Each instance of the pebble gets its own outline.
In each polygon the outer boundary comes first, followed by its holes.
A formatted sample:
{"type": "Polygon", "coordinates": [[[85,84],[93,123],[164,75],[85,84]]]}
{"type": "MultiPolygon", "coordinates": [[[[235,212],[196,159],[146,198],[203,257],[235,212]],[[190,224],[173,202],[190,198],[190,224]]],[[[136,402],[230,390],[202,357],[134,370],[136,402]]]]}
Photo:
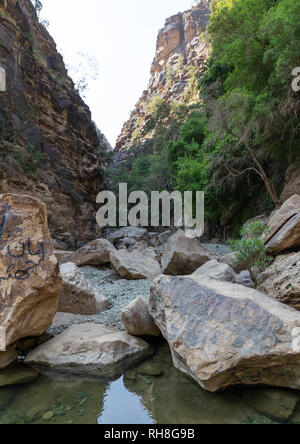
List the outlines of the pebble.
{"type": "Polygon", "coordinates": [[[50,421],[54,416],[54,412],[50,411],[47,412],[42,416],[43,420],[48,421],[50,421]]]}

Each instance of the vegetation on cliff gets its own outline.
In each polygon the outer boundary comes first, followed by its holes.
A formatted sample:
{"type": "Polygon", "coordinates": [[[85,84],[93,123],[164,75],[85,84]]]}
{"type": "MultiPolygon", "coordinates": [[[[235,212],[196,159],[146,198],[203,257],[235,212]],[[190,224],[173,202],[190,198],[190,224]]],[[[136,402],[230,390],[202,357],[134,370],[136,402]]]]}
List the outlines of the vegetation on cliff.
{"type": "Polygon", "coordinates": [[[260,212],[270,212],[280,201],[284,174],[288,166],[299,158],[299,95],[291,89],[291,73],[294,67],[300,65],[298,48],[300,43],[300,4],[291,0],[216,0],[212,2],[212,11],[208,33],[211,47],[210,57],[203,66],[199,81],[199,101],[191,106],[167,103],[162,99],[156,101],[148,126],[153,132],[152,139],[141,145],[137,134],[129,155],[114,174],[114,181],[127,180],[131,189],[158,190],[204,190],[206,194],[206,205],[207,217],[213,226],[231,226],[231,231],[237,233],[241,224],[248,218],[260,212]]]}

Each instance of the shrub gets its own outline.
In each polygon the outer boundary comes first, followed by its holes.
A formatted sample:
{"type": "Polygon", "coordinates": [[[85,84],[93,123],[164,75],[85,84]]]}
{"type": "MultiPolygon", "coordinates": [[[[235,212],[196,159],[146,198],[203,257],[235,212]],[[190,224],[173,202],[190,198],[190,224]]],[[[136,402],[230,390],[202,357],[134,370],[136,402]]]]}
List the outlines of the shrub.
{"type": "Polygon", "coordinates": [[[273,259],[267,255],[267,251],[263,241],[259,236],[268,229],[266,226],[258,222],[254,222],[245,226],[241,231],[241,236],[248,236],[238,240],[230,240],[229,242],[233,251],[236,253],[236,265],[240,268],[247,269],[250,273],[252,279],[257,287],[257,275],[262,272],[271,265],[273,259]]]}

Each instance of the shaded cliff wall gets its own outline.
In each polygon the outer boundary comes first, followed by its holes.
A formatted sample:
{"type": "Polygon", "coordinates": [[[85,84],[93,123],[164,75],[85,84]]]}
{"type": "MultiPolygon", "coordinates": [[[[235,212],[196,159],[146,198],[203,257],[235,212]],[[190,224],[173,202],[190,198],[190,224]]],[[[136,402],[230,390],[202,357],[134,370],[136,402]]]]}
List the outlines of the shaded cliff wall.
{"type": "Polygon", "coordinates": [[[62,57],[57,51],[55,43],[49,33],[39,22],[34,8],[29,0],[0,0],[0,66],[5,67],[7,78],[7,93],[0,93],[0,193],[9,192],[27,194],[41,198],[47,204],[51,233],[54,238],[67,242],[70,247],[76,247],[77,241],[87,241],[96,237],[98,232],[95,220],[95,196],[103,187],[103,179],[101,169],[101,156],[96,129],[91,119],[90,111],[74,88],[73,82],[69,77],[62,57]]]}

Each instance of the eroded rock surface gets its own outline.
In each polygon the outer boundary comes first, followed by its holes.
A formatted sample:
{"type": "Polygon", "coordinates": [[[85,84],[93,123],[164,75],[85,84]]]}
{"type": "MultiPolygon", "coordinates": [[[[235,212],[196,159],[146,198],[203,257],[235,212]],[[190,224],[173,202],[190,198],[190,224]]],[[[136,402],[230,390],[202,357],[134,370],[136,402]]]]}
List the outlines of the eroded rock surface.
{"type": "Polygon", "coordinates": [[[97,239],[92,241],[73,253],[67,252],[63,252],[57,256],[61,258],[60,263],[71,262],[79,266],[83,266],[87,265],[94,266],[102,266],[110,262],[110,253],[115,250],[115,249],[112,243],[105,239],[97,239]]]}
{"type": "Polygon", "coordinates": [[[92,240],[101,231],[96,223],[96,196],[104,187],[104,181],[101,171],[102,160],[96,128],[92,121],[90,111],[75,89],[73,81],[69,76],[62,57],[58,52],[55,43],[45,27],[39,23],[35,8],[30,0],[6,0],[0,2],[0,37],[1,43],[0,66],[6,69],[7,91],[0,94],[0,114],[5,124],[1,125],[0,132],[1,147],[0,160],[1,193],[27,194],[41,199],[47,206],[50,230],[53,237],[66,243],[68,248],[76,248],[78,240],[85,242],[92,240]]]}
{"type": "Polygon", "coordinates": [[[292,253],[290,254],[282,255],[277,257],[273,265],[260,275],[259,280],[259,290],[265,292],[279,301],[292,307],[300,311],[300,253],[292,253]]]}
{"type": "Polygon", "coordinates": [[[186,275],[191,274],[207,262],[217,258],[217,256],[209,250],[202,246],[200,242],[196,239],[192,239],[185,236],[185,234],[181,229],[175,234],[169,238],[161,261],[163,273],[169,275],[186,275]]]}
{"type": "Polygon", "coordinates": [[[123,332],[118,332],[110,328],[96,324],[90,323],[89,324],[77,325],[71,326],[60,335],[36,349],[27,356],[25,363],[29,365],[45,367],[51,367],[54,371],[67,372],[73,374],[106,378],[114,378],[120,375],[125,371],[151,353],[151,349],[147,343],[141,339],[129,335],[123,332]]]}
{"type": "Polygon", "coordinates": [[[194,272],[194,275],[205,275],[209,277],[217,280],[230,282],[235,283],[236,279],[236,274],[232,268],[228,265],[224,263],[221,263],[216,260],[213,260],[208,262],[199,268],[194,272]]]}
{"type": "Polygon", "coordinates": [[[152,257],[148,255],[143,254],[143,252],[135,251],[130,252],[125,250],[119,250],[111,253],[110,258],[112,265],[122,278],[130,280],[151,279],[155,278],[161,274],[161,268],[159,263],[152,257]]]}
{"type": "Polygon", "coordinates": [[[59,300],[59,304],[58,311],[68,313],[86,315],[91,315],[99,313],[109,308],[109,300],[102,294],[100,290],[93,287],[89,284],[84,275],[76,265],[72,263],[67,263],[60,266],[61,273],[63,281],[63,285],[59,300]]]}
{"type": "Polygon", "coordinates": [[[277,255],[286,250],[300,248],[300,195],[294,195],[282,205],[282,207],[274,213],[269,222],[269,231],[265,234],[263,238],[269,253],[277,255]]]}
{"type": "Polygon", "coordinates": [[[26,196],[7,194],[9,195],[0,195],[0,215],[1,225],[0,240],[1,244],[0,259],[1,292],[0,303],[0,351],[5,351],[7,346],[22,338],[42,335],[50,325],[57,311],[59,294],[61,289],[61,278],[57,261],[54,255],[47,223],[47,214],[45,205],[36,199],[26,196]]]}
{"type": "Polygon", "coordinates": [[[300,389],[300,313],[276,301],[262,293],[239,285],[214,280],[203,276],[181,277],[172,277],[162,276],[157,279],[151,288],[150,305],[150,313],[170,345],[175,366],[195,379],[204,389],[213,392],[235,385],[264,385],[300,389]]]}
{"type": "Polygon", "coordinates": [[[134,336],[160,336],[160,332],[155,323],[149,312],[149,305],[143,297],[138,297],[127,306],[123,311],[122,316],[122,320],[126,330],[128,333],[134,336]]]}

